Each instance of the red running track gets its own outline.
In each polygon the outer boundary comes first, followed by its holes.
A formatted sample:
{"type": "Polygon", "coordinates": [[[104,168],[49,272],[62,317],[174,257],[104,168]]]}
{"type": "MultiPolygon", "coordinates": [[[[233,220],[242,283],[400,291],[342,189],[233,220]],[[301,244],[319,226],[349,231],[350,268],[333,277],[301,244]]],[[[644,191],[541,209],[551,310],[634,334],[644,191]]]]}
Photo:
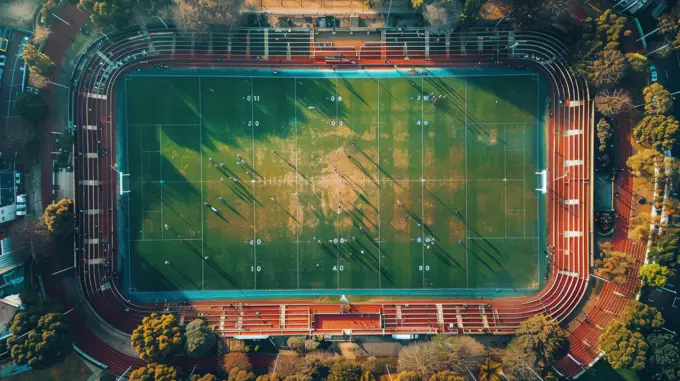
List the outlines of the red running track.
{"type": "MultiPolygon", "coordinates": [[[[114,111],[115,83],[126,71],[160,62],[171,63],[173,67],[246,67],[271,65],[278,67],[319,67],[325,65],[324,59],[310,58],[285,61],[286,57],[270,57],[270,61],[252,60],[250,56],[216,55],[178,44],[174,35],[169,46],[167,30],[145,34],[132,32],[101,48],[103,54],[90,56],[78,79],[72,104],[78,139],[77,152],[84,153],[76,168],[77,179],[100,182],[78,186],[77,209],[95,210],[99,212],[78,214],[82,235],[78,240],[82,251],[79,271],[83,292],[94,309],[113,326],[128,332],[150,311],[167,311],[177,313],[181,321],[203,316],[223,336],[314,334],[343,334],[343,329],[318,323],[316,317],[337,313],[340,305],[280,300],[267,302],[223,301],[145,304],[127,299],[111,270],[116,260],[116,212],[117,195],[116,174],[109,168],[115,164],[114,111]],[[109,65],[109,61],[120,61],[141,49],[154,51],[154,55],[144,56],[144,64],[138,58],[105,73],[100,69],[109,65]],[[108,155],[95,155],[100,150],[108,150],[108,155]]],[[[353,323],[352,334],[438,333],[475,334],[511,334],[521,322],[536,314],[546,314],[560,322],[568,318],[580,302],[587,286],[591,232],[590,187],[592,152],[592,106],[585,83],[573,77],[566,67],[556,60],[550,66],[540,61],[498,56],[494,49],[473,55],[460,52],[433,54],[426,60],[424,50],[410,49],[408,62],[399,55],[404,51],[383,44],[379,49],[362,49],[362,59],[351,57],[361,65],[383,65],[387,63],[410,67],[445,67],[498,66],[501,57],[504,65],[530,67],[545,77],[551,85],[551,117],[548,128],[549,176],[548,182],[549,238],[552,248],[550,277],[545,288],[535,295],[529,297],[482,300],[423,300],[357,304],[353,314],[380,314],[383,324],[379,328],[353,323]],[[575,200],[572,206],[566,200],[575,200]]],[[[522,32],[524,41],[546,57],[561,55],[559,41],[544,33],[522,32]]],[[[575,336],[571,339],[572,351],[579,356],[581,341],[575,336]]],[[[568,365],[558,367],[567,375],[573,374],[568,365]]],[[[425,34],[415,30],[413,39],[425,34]]],[[[482,38],[490,37],[480,30],[482,38]]]]}

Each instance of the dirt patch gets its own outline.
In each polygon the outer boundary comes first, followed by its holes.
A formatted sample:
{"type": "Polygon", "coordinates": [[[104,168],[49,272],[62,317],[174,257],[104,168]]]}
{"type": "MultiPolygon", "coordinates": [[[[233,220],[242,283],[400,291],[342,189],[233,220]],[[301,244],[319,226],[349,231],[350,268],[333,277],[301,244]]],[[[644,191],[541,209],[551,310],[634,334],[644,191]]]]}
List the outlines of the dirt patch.
{"type": "Polygon", "coordinates": [[[4,27],[10,27],[19,28],[27,30],[32,30],[33,26],[33,17],[36,10],[41,4],[41,0],[3,0],[0,4],[0,25],[4,27]]]}

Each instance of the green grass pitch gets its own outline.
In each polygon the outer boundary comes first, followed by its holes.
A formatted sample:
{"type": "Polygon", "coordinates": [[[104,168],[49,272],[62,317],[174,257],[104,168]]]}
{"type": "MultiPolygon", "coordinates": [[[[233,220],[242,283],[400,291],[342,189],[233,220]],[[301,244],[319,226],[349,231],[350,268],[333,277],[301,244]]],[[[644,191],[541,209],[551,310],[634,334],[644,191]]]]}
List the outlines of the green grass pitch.
{"type": "Polygon", "coordinates": [[[138,291],[207,290],[366,290],[537,289],[541,281],[539,259],[545,231],[542,202],[535,190],[543,146],[539,105],[546,95],[536,74],[523,72],[518,75],[435,77],[336,78],[238,77],[129,75],[123,82],[125,143],[120,149],[126,157],[130,191],[127,211],[130,289],[138,291]]]}

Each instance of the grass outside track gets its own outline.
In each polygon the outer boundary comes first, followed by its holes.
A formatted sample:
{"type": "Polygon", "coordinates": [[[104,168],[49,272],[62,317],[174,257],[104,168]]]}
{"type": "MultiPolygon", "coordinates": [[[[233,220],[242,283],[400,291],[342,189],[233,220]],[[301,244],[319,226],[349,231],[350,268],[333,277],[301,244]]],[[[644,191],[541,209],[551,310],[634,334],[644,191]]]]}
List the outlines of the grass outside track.
{"type": "Polygon", "coordinates": [[[381,289],[535,289],[539,287],[539,246],[543,231],[535,173],[540,160],[539,105],[545,95],[535,75],[493,77],[343,78],[158,77],[133,75],[124,80],[126,99],[126,147],[130,185],[129,203],[131,287],[137,291],[196,290],[381,289]]]}

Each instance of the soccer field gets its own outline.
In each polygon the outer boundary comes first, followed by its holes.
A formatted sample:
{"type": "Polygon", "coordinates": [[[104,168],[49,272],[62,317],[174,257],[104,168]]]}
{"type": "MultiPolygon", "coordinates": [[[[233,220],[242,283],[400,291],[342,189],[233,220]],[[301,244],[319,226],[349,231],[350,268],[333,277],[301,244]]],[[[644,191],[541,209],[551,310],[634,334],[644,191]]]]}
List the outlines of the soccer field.
{"type": "Polygon", "coordinates": [[[502,69],[459,72],[434,70],[424,77],[404,72],[236,71],[158,71],[146,69],[131,73],[117,84],[118,167],[129,174],[129,188],[119,209],[120,253],[119,268],[131,293],[163,291],[202,291],[223,296],[267,296],[267,291],[286,290],[285,295],[314,291],[311,296],[344,292],[377,295],[417,293],[463,293],[537,290],[544,281],[546,224],[545,198],[536,192],[538,171],[545,169],[544,116],[548,93],[545,84],[535,73],[502,69]]]}

